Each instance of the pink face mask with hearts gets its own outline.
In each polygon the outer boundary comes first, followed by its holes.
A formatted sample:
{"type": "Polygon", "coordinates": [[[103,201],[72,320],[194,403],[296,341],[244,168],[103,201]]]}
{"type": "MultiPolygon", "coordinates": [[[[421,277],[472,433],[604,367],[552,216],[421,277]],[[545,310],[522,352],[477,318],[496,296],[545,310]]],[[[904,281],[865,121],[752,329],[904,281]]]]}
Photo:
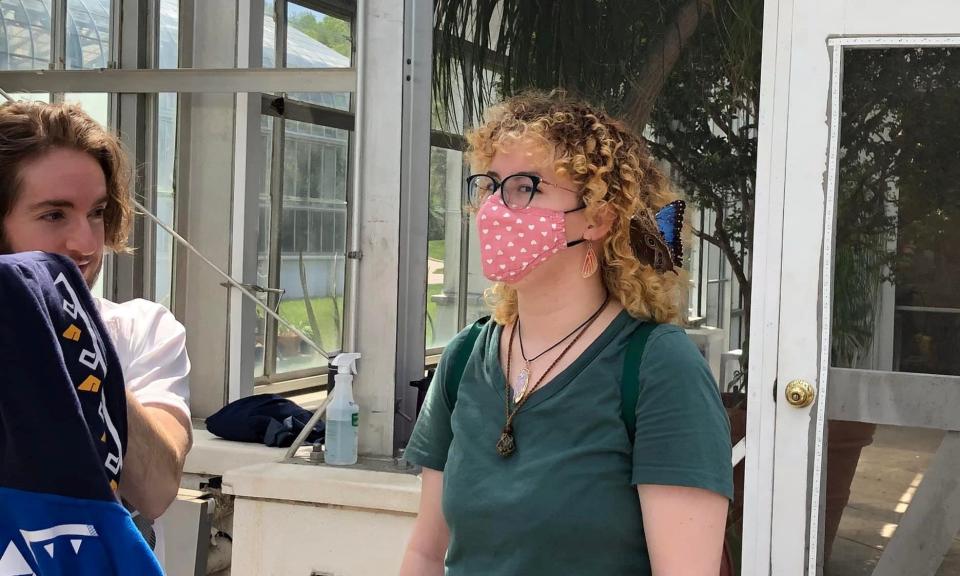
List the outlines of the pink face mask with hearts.
{"type": "Polygon", "coordinates": [[[582,243],[583,239],[566,242],[565,219],[567,213],[580,211],[583,207],[568,211],[560,211],[531,207],[520,210],[509,209],[499,194],[492,194],[483,204],[476,215],[483,272],[489,280],[510,283],[517,282],[551,256],[566,248],[582,243]]]}

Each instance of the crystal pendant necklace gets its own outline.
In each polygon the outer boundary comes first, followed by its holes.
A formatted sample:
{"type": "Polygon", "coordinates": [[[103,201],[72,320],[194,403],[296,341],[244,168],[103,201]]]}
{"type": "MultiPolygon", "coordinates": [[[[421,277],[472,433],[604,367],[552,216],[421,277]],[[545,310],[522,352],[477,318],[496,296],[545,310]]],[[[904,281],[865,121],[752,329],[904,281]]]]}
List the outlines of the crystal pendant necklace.
{"type": "Polygon", "coordinates": [[[517,402],[524,397],[529,383],[530,375],[530,361],[524,358],[524,365],[519,372],[517,379],[517,385],[514,391],[514,402],[517,402]]]}
{"type": "Polygon", "coordinates": [[[531,359],[527,359],[523,351],[522,337],[519,318],[511,331],[507,353],[507,368],[505,382],[505,404],[506,420],[496,447],[497,453],[502,457],[506,458],[512,455],[516,449],[516,442],[513,433],[513,421],[519,411],[527,400],[539,387],[546,377],[600,315],[609,302],[609,293],[599,308],[592,315],[569,334],[546,350],[531,359]],[[537,359],[574,335],[576,335],[552,363],[540,376],[534,385],[530,387],[530,364],[537,359]],[[512,354],[514,338],[519,335],[521,354],[525,364],[520,370],[515,391],[508,381],[511,370],[512,354]]]}
{"type": "MultiPolygon", "coordinates": [[[[532,358],[527,358],[524,348],[520,320],[518,315],[515,328],[518,336],[520,346],[521,356],[524,362],[524,366],[520,370],[517,379],[514,394],[514,402],[520,401],[524,396],[527,393],[531,375],[531,364],[558,346],[589,325],[602,311],[606,306],[610,296],[607,296],[599,309],[592,315],[561,339],[532,358]]],[[[512,340],[513,334],[510,335],[512,340]]]]}

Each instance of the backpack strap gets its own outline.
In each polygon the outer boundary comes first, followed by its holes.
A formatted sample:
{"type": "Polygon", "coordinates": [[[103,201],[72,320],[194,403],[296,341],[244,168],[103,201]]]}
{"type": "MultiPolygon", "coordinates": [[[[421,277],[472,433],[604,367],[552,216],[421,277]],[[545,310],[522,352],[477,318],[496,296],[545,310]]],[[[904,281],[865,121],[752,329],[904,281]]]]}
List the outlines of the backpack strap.
{"type": "Polygon", "coordinates": [[[479,319],[472,324],[464,339],[455,351],[452,359],[453,363],[445,381],[445,389],[450,410],[452,411],[456,404],[460,382],[465,371],[466,366],[470,358],[476,341],[484,325],[490,320],[490,316],[486,316],[479,319]]]}
{"type": "Polygon", "coordinates": [[[632,334],[628,343],[623,366],[623,373],[621,379],[621,417],[626,427],[631,444],[633,444],[636,431],[636,407],[639,395],[639,370],[648,337],[659,324],[652,322],[644,322],[632,334]]]}

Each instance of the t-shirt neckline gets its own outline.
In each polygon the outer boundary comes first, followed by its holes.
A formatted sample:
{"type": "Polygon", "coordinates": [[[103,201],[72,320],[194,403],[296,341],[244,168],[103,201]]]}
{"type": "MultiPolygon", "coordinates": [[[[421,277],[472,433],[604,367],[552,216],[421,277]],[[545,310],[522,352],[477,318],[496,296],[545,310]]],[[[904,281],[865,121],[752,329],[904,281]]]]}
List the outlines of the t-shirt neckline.
{"type": "MultiPolygon", "coordinates": [[[[559,393],[577,377],[617,335],[621,333],[627,325],[633,319],[624,308],[618,314],[592,343],[572,363],[559,373],[550,378],[539,390],[535,391],[520,410],[521,413],[531,410],[559,393]]],[[[504,330],[502,325],[497,324],[493,328],[493,333],[488,345],[485,361],[485,379],[497,394],[501,402],[505,401],[505,391],[506,377],[500,363],[500,339],[504,330]]]]}

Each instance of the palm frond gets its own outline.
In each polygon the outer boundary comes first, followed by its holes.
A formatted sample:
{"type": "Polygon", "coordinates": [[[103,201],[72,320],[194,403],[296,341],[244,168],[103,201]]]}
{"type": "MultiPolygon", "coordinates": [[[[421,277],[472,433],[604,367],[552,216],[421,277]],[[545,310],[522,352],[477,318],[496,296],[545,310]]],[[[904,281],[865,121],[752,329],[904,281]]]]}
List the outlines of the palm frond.
{"type": "Polygon", "coordinates": [[[712,4],[713,0],[652,0],[632,2],[613,0],[436,0],[435,11],[433,91],[439,119],[444,126],[458,125],[460,112],[469,124],[476,121],[480,112],[493,101],[529,88],[550,89],[559,87],[585,98],[615,114],[622,113],[634,88],[643,75],[648,47],[670,32],[671,19],[685,6],[712,4]]]}

